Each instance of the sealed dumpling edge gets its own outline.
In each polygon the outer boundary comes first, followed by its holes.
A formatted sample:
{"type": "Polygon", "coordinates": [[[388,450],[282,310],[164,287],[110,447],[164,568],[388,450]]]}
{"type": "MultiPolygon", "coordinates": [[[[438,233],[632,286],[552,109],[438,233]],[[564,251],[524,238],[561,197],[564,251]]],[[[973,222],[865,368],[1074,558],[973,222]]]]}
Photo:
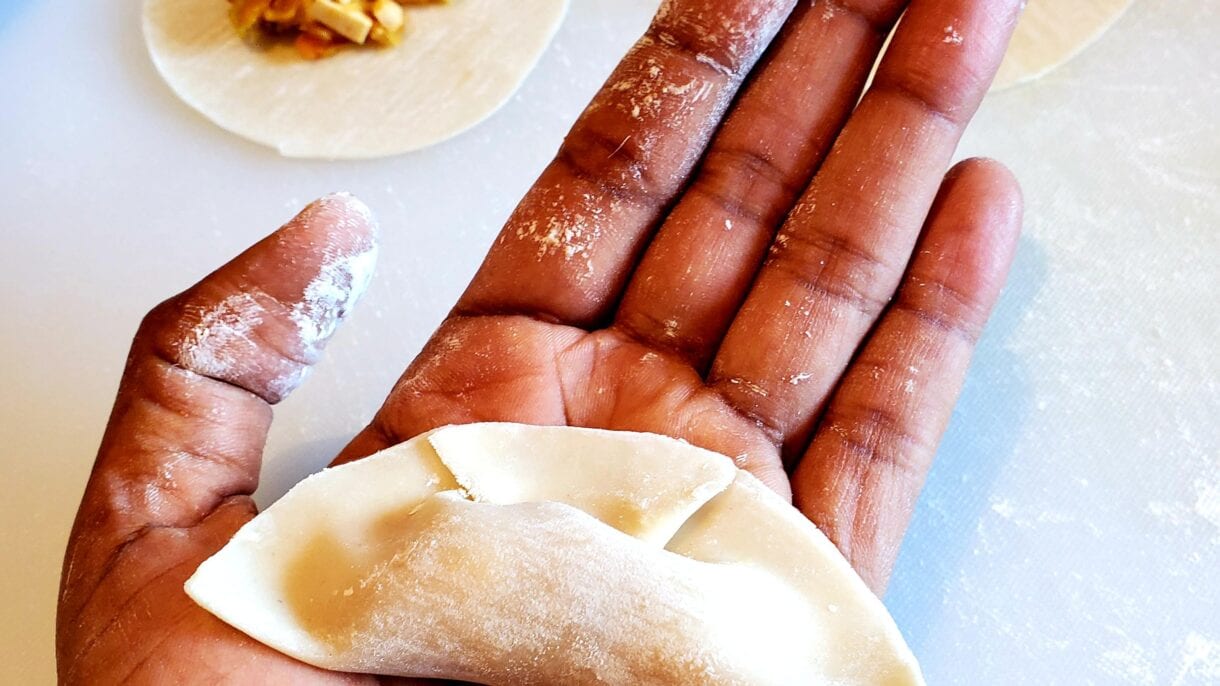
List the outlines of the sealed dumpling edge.
{"type": "Polygon", "coordinates": [[[797,510],[723,456],[659,435],[574,428],[488,423],[440,428],[373,456],[312,475],[243,527],[225,547],[202,564],[186,584],[187,594],[217,617],[276,650],[319,667],[348,672],[461,680],[493,684],[923,684],[918,665],[888,613],[830,541],[797,510]]]}

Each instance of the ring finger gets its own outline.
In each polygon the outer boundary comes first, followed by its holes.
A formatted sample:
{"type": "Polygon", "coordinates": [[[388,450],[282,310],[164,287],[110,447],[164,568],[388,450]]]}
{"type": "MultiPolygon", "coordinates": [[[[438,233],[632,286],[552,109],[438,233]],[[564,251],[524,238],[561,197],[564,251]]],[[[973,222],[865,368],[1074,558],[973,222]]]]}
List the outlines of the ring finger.
{"type": "Polygon", "coordinates": [[[825,401],[862,340],[894,293],[960,136],[980,102],[1001,59],[1020,10],[1021,0],[915,0],[907,11],[874,82],[836,142],[820,171],[781,229],[755,285],[724,340],[708,381],[739,409],[768,429],[789,460],[799,454],[825,401]]]}

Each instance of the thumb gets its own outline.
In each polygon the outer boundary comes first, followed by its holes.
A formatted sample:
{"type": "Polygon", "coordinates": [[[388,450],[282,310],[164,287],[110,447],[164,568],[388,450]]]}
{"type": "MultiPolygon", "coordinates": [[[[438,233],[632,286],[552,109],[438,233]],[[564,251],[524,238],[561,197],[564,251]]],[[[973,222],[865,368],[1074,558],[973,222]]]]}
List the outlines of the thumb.
{"type": "Polygon", "coordinates": [[[255,490],[272,406],[298,385],[335,329],[368,284],[376,257],[376,228],[367,208],[351,196],[339,194],[317,200],[284,226],[183,293],[154,308],[144,320],[132,346],[114,407],[70,538],[61,585],[61,617],[73,615],[126,547],[153,529],[189,529],[226,504],[236,504],[249,513],[254,510],[248,496],[255,490]]]}

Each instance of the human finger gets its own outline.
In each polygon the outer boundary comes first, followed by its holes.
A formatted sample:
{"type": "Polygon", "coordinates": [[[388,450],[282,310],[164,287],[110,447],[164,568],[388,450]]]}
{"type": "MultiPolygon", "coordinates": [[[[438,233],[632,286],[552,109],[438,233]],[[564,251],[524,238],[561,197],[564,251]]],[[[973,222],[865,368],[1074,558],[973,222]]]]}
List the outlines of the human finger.
{"type": "Polygon", "coordinates": [[[61,621],[77,616],[97,582],[134,543],[153,530],[187,530],[219,510],[243,509],[233,527],[253,514],[249,496],[257,485],[261,456],[274,404],[294,389],[367,285],[376,256],[375,226],[365,205],[347,195],[331,195],[312,204],[290,222],[188,290],[154,308],[145,319],[133,343],[110,420],[80,506],[67,551],[61,586],[61,621]]]}
{"type": "Polygon", "coordinates": [[[651,243],[631,279],[616,317],[615,326],[654,348],[668,350],[703,370],[737,311],[780,224],[809,181],[856,102],[883,41],[906,2],[898,0],[863,0],[843,4],[801,3],[739,97],[713,141],[695,177],[651,243]]]}
{"type": "Polygon", "coordinates": [[[742,81],[785,20],[796,0],[669,0],[662,5],[647,32],[623,60],[575,124],[558,153],[513,213],[456,308],[458,314],[523,314],[550,321],[591,328],[608,317],[639,254],[663,212],[681,190],[742,81]]]}
{"type": "Polygon", "coordinates": [[[1018,183],[1001,164],[984,160],[971,160],[956,166],[946,179],[894,302],[890,305],[832,397],[811,444],[794,473],[793,484],[796,504],[832,539],[874,589],[881,593],[889,576],[918,495],[961,388],[975,345],[999,294],[1014,253],[1023,211],[1018,183]]]}
{"type": "Polygon", "coordinates": [[[718,353],[708,381],[737,407],[763,424],[784,447],[785,459],[792,460],[804,449],[815,418],[858,346],[894,293],[960,136],[980,102],[1000,62],[1020,10],[1021,0],[915,0],[906,12],[875,79],[810,186],[776,237],[771,253],[718,353]]]}

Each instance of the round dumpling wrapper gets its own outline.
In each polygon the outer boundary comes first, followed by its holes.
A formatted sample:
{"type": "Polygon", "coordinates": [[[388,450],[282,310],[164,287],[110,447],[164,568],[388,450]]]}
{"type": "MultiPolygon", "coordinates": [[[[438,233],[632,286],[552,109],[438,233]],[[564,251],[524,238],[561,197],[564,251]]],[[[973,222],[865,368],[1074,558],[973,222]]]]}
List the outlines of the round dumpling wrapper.
{"type": "Polygon", "coordinates": [[[1004,60],[992,86],[993,91],[1002,90],[1043,76],[1082,52],[1116,22],[1131,4],[1132,0],[1073,0],[1069,2],[1050,0],[1031,0],[1023,13],[1004,60]]]}
{"type": "Polygon", "coordinates": [[[429,146],[454,136],[483,121],[508,101],[536,64],[561,23],[569,0],[457,0],[449,4],[408,9],[408,32],[399,46],[384,48],[368,46],[347,47],[318,62],[303,59],[287,44],[257,45],[240,38],[229,22],[227,0],[145,0],[143,15],[144,37],[156,68],[179,97],[214,123],[237,135],[274,148],[289,158],[360,159],[390,156],[429,146]]]}

